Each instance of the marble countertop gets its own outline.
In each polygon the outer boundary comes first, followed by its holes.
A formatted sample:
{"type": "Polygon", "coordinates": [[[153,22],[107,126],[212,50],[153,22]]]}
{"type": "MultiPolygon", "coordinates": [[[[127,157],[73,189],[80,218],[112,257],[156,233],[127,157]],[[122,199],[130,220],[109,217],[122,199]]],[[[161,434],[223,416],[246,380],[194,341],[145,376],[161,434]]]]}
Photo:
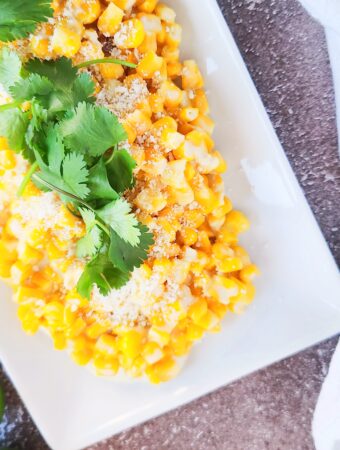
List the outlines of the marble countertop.
{"type": "MultiPolygon", "coordinates": [[[[322,28],[308,16],[296,0],[219,0],[221,8],[235,38],[288,157],[336,260],[340,263],[340,209],[336,206],[340,193],[340,168],[337,150],[334,97],[326,44],[322,28]]],[[[93,450],[187,450],[191,448],[198,450],[314,450],[311,434],[311,419],[319,391],[337,341],[333,338],[299,354],[249,376],[187,405],[118,435],[91,448],[93,450]]],[[[0,426],[0,445],[18,449],[39,450],[48,449],[17,394],[0,367],[0,383],[5,386],[7,403],[5,419],[0,426]]]]}

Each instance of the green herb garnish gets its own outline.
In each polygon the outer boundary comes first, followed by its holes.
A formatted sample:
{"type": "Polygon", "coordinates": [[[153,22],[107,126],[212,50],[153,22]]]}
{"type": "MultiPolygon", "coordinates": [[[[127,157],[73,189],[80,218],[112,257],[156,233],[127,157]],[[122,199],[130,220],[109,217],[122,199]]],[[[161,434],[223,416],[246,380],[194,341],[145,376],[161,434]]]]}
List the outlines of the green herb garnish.
{"type": "Polygon", "coordinates": [[[0,40],[6,42],[12,41],[20,38],[24,38],[34,31],[38,23],[42,22],[46,22],[49,18],[53,16],[53,10],[51,7],[51,0],[1,0],[0,9],[0,40]]]}
{"type": "Polygon", "coordinates": [[[147,258],[147,252],[153,241],[152,235],[145,226],[140,223],[122,194],[134,185],[133,170],[137,164],[126,150],[116,148],[127,137],[124,129],[115,115],[105,108],[94,104],[94,83],[88,73],[79,74],[69,59],[63,58],[53,61],[42,61],[34,58],[23,65],[16,53],[4,48],[0,54],[0,82],[6,87],[13,98],[12,104],[0,106],[0,134],[8,139],[10,148],[24,156],[32,164],[17,194],[21,195],[30,179],[42,190],[57,192],[62,200],[73,212],[84,219],[87,234],[77,242],[77,256],[89,259],[78,285],[78,292],[89,299],[94,283],[105,296],[111,289],[120,287],[128,281],[132,271],[147,258]],[[21,105],[25,102],[30,102],[27,111],[23,111],[21,105]]]}

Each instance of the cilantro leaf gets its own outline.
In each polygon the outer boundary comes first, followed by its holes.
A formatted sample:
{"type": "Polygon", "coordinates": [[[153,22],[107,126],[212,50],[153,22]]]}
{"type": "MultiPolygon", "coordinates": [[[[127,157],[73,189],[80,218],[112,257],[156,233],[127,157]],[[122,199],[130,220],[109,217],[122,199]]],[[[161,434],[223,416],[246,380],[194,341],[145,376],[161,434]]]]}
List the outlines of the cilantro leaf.
{"type": "Polygon", "coordinates": [[[47,128],[46,137],[46,141],[48,160],[48,164],[51,171],[56,174],[61,175],[61,168],[62,164],[65,154],[65,149],[60,136],[58,130],[57,126],[52,125],[47,128]]]}
{"type": "Polygon", "coordinates": [[[119,199],[106,205],[102,208],[96,211],[99,217],[106,223],[126,242],[135,247],[139,244],[141,232],[138,226],[139,223],[135,215],[131,211],[131,205],[125,200],[119,197],[119,199]]]}
{"type": "Polygon", "coordinates": [[[31,73],[34,73],[47,78],[51,81],[56,89],[66,90],[71,88],[77,77],[77,69],[72,66],[72,61],[64,57],[55,60],[41,60],[37,58],[30,59],[25,66],[26,70],[31,73]]]}
{"type": "Polygon", "coordinates": [[[7,138],[9,146],[12,150],[19,152],[23,150],[25,146],[25,133],[27,129],[28,125],[28,114],[23,112],[17,108],[1,111],[0,112],[0,136],[3,136],[7,138]]]}
{"type": "Polygon", "coordinates": [[[4,47],[0,54],[0,82],[8,92],[11,86],[12,86],[21,79],[21,74],[22,64],[18,55],[14,52],[9,50],[8,48],[4,47]]]}
{"type": "Polygon", "coordinates": [[[96,220],[95,213],[89,209],[85,208],[79,208],[79,210],[80,214],[81,214],[86,226],[87,231],[88,230],[95,226],[96,222],[96,220]]]}
{"type": "Polygon", "coordinates": [[[140,223],[138,227],[140,231],[140,241],[139,246],[135,247],[125,241],[111,228],[111,241],[109,249],[109,253],[110,259],[116,267],[125,272],[131,272],[136,267],[140,267],[143,262],[147,257],[148,248],[153,244],[153,238],[152,234],[148,232],[148,228],[140,223]]]}
{"type": "Polygon", "coordinates": [[[39,98],[50,94],[54,87],[51,81],[50,81],[45,77],[43,77],[37,74],[32,74],[27,78],[18,80],[13,86],[10,87],[10,93],[15,100],[23,102],[31,99],[35,97],[39,98]]]}
{"type": "Polygon", "coordinates": [[[35,157],[33,149],[40,152],[44,155],[46,153],[44,149],[45,143],[45,137],[43,131],[43,127],[47,120],[47,110],[43,108],[41,104],[35,98],[31,102],[31,112],[30,110],[32,116],[27,128],[25,136],[26,147],[23,153],[23,156],[30,161],[34,163],[35,157]]]}
{"type": "Polygon", "coordinates": [[[94,97],[95,85],[91,77],[88,73],[81,73],[76,79],[73,84],[73,104],[76,105],[79,103],[86,101],[86,102],[93,103],[95,99],[94,97]]]}
{"type": "Polygon", "coordinates": [[[53,11],[51,7],[51,1],[45,0],[1,0],[0,17],[0,40],[6,42],[25,37],[30,33],[34,31],[38,22],[46,22],[48,18],[53,16],[53,11]]]}
{"type": "Polygon", "coordinates": [[[97,285],[102,295],[106,295],[114,288],[118,289],[119,288],[126,284],[129,278],[129,274],[121,271],[112,264],[105,254],[99,254],[87,264],[78,282],[77,287],[78,292],[84,297],[90,299],[92,289],[95,284],[97,285]]]}
{"type": "Polygon", "coordinates": [[[110,183],[117,192],[121,193],[130,188],[134,185],[133,171],[136,166],[136,162],[126,150],[123,149],[114,151],[112,159],[107,165],[108,178],[110,183]]]}
{"type": "Polygon", "coordinates": [[[31,73],[30,78],[35,79],[40,77],[48,81],[51,85],[52,89],[44,95],[38,91],[36,97],[43,101],[44,107],[48,109],[49,115],[52,118],[59,113],[62,113],[77,106],[81,102],[93,103],[94,99],[93,95],[95,86],[89,74],[85,73],[78,75],[77,69],[72,66],[72,61],[64,57],[59,59],[51,61],[42,61],[38,59],[32,59],[26,65],[26,69],[31,73]]]}
{"type": "Polygon", "coordinates": [[[89,172],[86,166],[85,160],[82,155],[73,152],[66,155],[63,161],[62,168],[63,166],[63,179],[67,186],[71,187],[71,192],[73,193],[82,199],[86,198],[89,192],[89,188],[87,187],[86,183],[88,179],[89,172]]]}
{"type": "Polygon", "coordinates": [[[36,159],[42,172],[38,174],[41,179],[64,191],[83,199],[88,195],[89,189],[86,184],[88,179],[89,172],[87,168],[83,155],[72,152],[65,155],[65,149],[58,131],[58,126],[51,126],[46,129],[45,137],[41,139],[41,146],[47,150],[47,164],[46,164],[37,145],[34,150],[36,159]]]}
{"type": "Polygon", "coordinates": [[[69,112],[66,118],[62,121],[60,125],[65,144],[69,149],[87,154],[94,157],[102,155],[104,152],[126,138],[126,134],[124,129],[116,117],[106,108],[82,102],[76,108],[69,112]]]}
{"type": "Polygon", "coordinates": [[[118,193],[112,188],[108,180],[107,172],[105,164],[102,157],[95,166],[91,168],[89,172],[89,177],[88,186],[90,190],[88,200],[93,200],[97,199],[113,201],[111,200],[117,200],[119,197],[118,193]]]}
{"type": "Polygon", "coordinates": [[[97,253],[100,248],[102,244],[102,231],[98,226],[94,226],[89,230],[85,236],[78,240],[77,245],[76,251],[77,257],[81,258],[89,256],[93,256],[97,253]]]}

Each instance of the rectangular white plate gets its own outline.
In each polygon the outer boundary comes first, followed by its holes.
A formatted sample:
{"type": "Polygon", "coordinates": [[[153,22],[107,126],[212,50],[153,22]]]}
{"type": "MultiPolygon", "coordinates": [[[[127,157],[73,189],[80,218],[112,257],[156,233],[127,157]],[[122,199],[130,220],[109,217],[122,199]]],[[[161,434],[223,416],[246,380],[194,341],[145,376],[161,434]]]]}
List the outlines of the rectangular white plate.
{"type": "Polygon", "coordinates": [[[217,147],[229,161],[229,170],[226,179],[229,194],[237,207],[245,211],[253,224],[243,242],[262,271],[256,300],[243,316],[227,318],[222,334],[209,336],[194,350],[180,376],[170,383],[156,387],[140,382],[129,383],[115,382],[95,377],[85,369],[74,366],[66,353],[54,351],[48,338],[42,334],[29,338],[22,332],[9,291],[1,287],[0,320],[0,357],[36,423],[50,446],[55,450],[76,450],[174,408],[236,379],[303,349],[340,331],[340,284],[337,269],[321,234],[288,163],[261,102],[215,0],[167,0],[176,10],[184,31],[183,57],[196,57],[205,75],[213,114],[217,123],[216,136],[217,147]]]}

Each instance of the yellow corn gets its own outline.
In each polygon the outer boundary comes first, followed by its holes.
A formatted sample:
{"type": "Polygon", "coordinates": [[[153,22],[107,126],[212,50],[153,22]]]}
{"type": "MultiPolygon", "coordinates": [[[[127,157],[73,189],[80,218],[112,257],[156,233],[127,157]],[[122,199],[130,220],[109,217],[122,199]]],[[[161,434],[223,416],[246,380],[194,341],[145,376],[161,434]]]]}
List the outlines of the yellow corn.
{"type": "MultiPolygon", "coordinates": [[[[112,324],[110,315],[94,309],[94,303],[77,294],[76,285],[86,261],[80,261],[73,252],[77,240],[85,234],[85,224],[64,206],[57,209],[54,228],[48,228],[43,220],[36,224],[26,223],[22,215],[15,212],[18,202],[14,194],[17,188],[15,178],[21,170],[21,157],[9,149],[6,139],[0,137],[0,175],[15,179],[10,189],[0,180],[0,191],[6,191],[4,211],[0,215],[0,276],[8,278],[15,290],[15,299],[18,303],[18,315],[26,332],[33,335],[42,325],[49,331],[56,349],[70,348],[73,360],[82,365],[91,363],[98,375],[115,375],[121,368],[133,377],[147,375],[153,383],[164,382],[176,375],[179,369],[176,358],[186,355],[194,343],[202,338],[205,333],[219,331],[221,321],[227,312],[240,313],[253,299],[255,291],[252,281],[258,271],[244,248],[238,245],[238,235],[249,228],[249,220],[240,212],[234,211],[231,201],[223,195],[224,188],[221,174],[228,168],[217,149],[211,136],[214,126],[210,113],[202,75],[194,60],[180,61],[179,51],[182,29],[176,22],[175,10],[155,0],[75,0],[54,0],[52,6],[55,12],[53,21],[40,25],[28,41],[29,50],[35,57],[53,59],[63,56],[72,58],[73,66],[87,60],[110,56],[136,63],[136,69],[114,64],[100,63],[90,69],[98,94],[104,85],[108,95],[114,87],[124,103],[125,90],[131,91],[126,107],[118,116],[127,133],[128,149],[137,164],[135,171],[136,187],[127,194],[139,220],[154,232],[155,243],[151,248],[148,258],[137,271],[137,282],[159,283],[159,290],[150,296],[150,307],[155,306],[143,322],[112,324]],[[162,301],[170,294],[174,299],[163,307],[162,301]],[[143,85],[147,92],[139,97],[139,85],[143,85]],[[135,95],[136,102],[128,105],[135,95]]],[[[31,201],[43,194],[31,181],[27,186],[20,201],[31,201]]],[[[29,112],[32,106],[27,102],[22,109],[29,112]]]]}
{"type": "Polygon", "coordinates": [[[162,3],[159,3],[156,8],[155,12],[156,14],[162,21],[170,23],[174,23],[176,18],[176,14],[174,10],[171,8],[162,3]]]}
{"type": "Polygon", "coordinates": [[[68,58],[72,57],[79,51],[81,44],[81,34],[78,29],[73,29],[66,25],[58,24],[55,28],[53,35],[51,39],[51,47],[53,51],[59,56],[64,56],[68,58]]]}
{"type": "Polygon", "coordinates": [[[140,44],[141,45],[145,37],[145,33],[144,29],[143,24],[139,19],[135,18],[122,22],[119,28],[115,35],[114,39],[116,44],[118,48],[125,49],[137,48],[140,44]]]}
{"type": "Polygon", "coordinates": [[[139,6],[139,10],[148,13],[152,13],[154,10],[158,2],[158,0],[144,0],[139,6]]]}
{"type": "Polygon", "coordinates": [[[74,6],[76,11],[76,17],[81,23],[86,24],[90,24],[95,21],[99,17],[101,10],[101,5],[99,0],[71,0],[74,6]]]}
{"type": "Polygon", "coordinates": [[[98,29],[106,36],[113,36],[119,29],[123,19],[124,15],[124,11],[113,3],[111,1],[104,11],[100,16],[98,20],[98,29]]]}
{"type": "Polygon", "coordinates": [[[152,78],[155,73],[161,69],[163,63],[163,59],[160,57],[154,52],[151,51],[146,53],[140,62],[137,68],[137,73],[142,77],[146,79],[151,78],[152,78]]]}
{"type": "Polygon", "coordinates": [[[179,368],[175,360],[168,355],[161,360],[146,369],[146,372],[149,378],[152,383],[156,384],[167,381],[173,378],[178,374],[179,368]]]}
{"type": "Polygon", "coordinates": [[[200,89],[204,86],[203,78],[197,65],[195,61],[191,60],[188,60],[183,62],[182,79],[182,86],[184,90],[192,89],[193,90],[200,89]]]}
{"type": "Polygon", "coordinates": [[[123,66],[119,64],[115,64],[105,63],[99,65],[102,77],[107,80],[114,79],[118,79],[123,77],[125,72],[123,66]]]}

